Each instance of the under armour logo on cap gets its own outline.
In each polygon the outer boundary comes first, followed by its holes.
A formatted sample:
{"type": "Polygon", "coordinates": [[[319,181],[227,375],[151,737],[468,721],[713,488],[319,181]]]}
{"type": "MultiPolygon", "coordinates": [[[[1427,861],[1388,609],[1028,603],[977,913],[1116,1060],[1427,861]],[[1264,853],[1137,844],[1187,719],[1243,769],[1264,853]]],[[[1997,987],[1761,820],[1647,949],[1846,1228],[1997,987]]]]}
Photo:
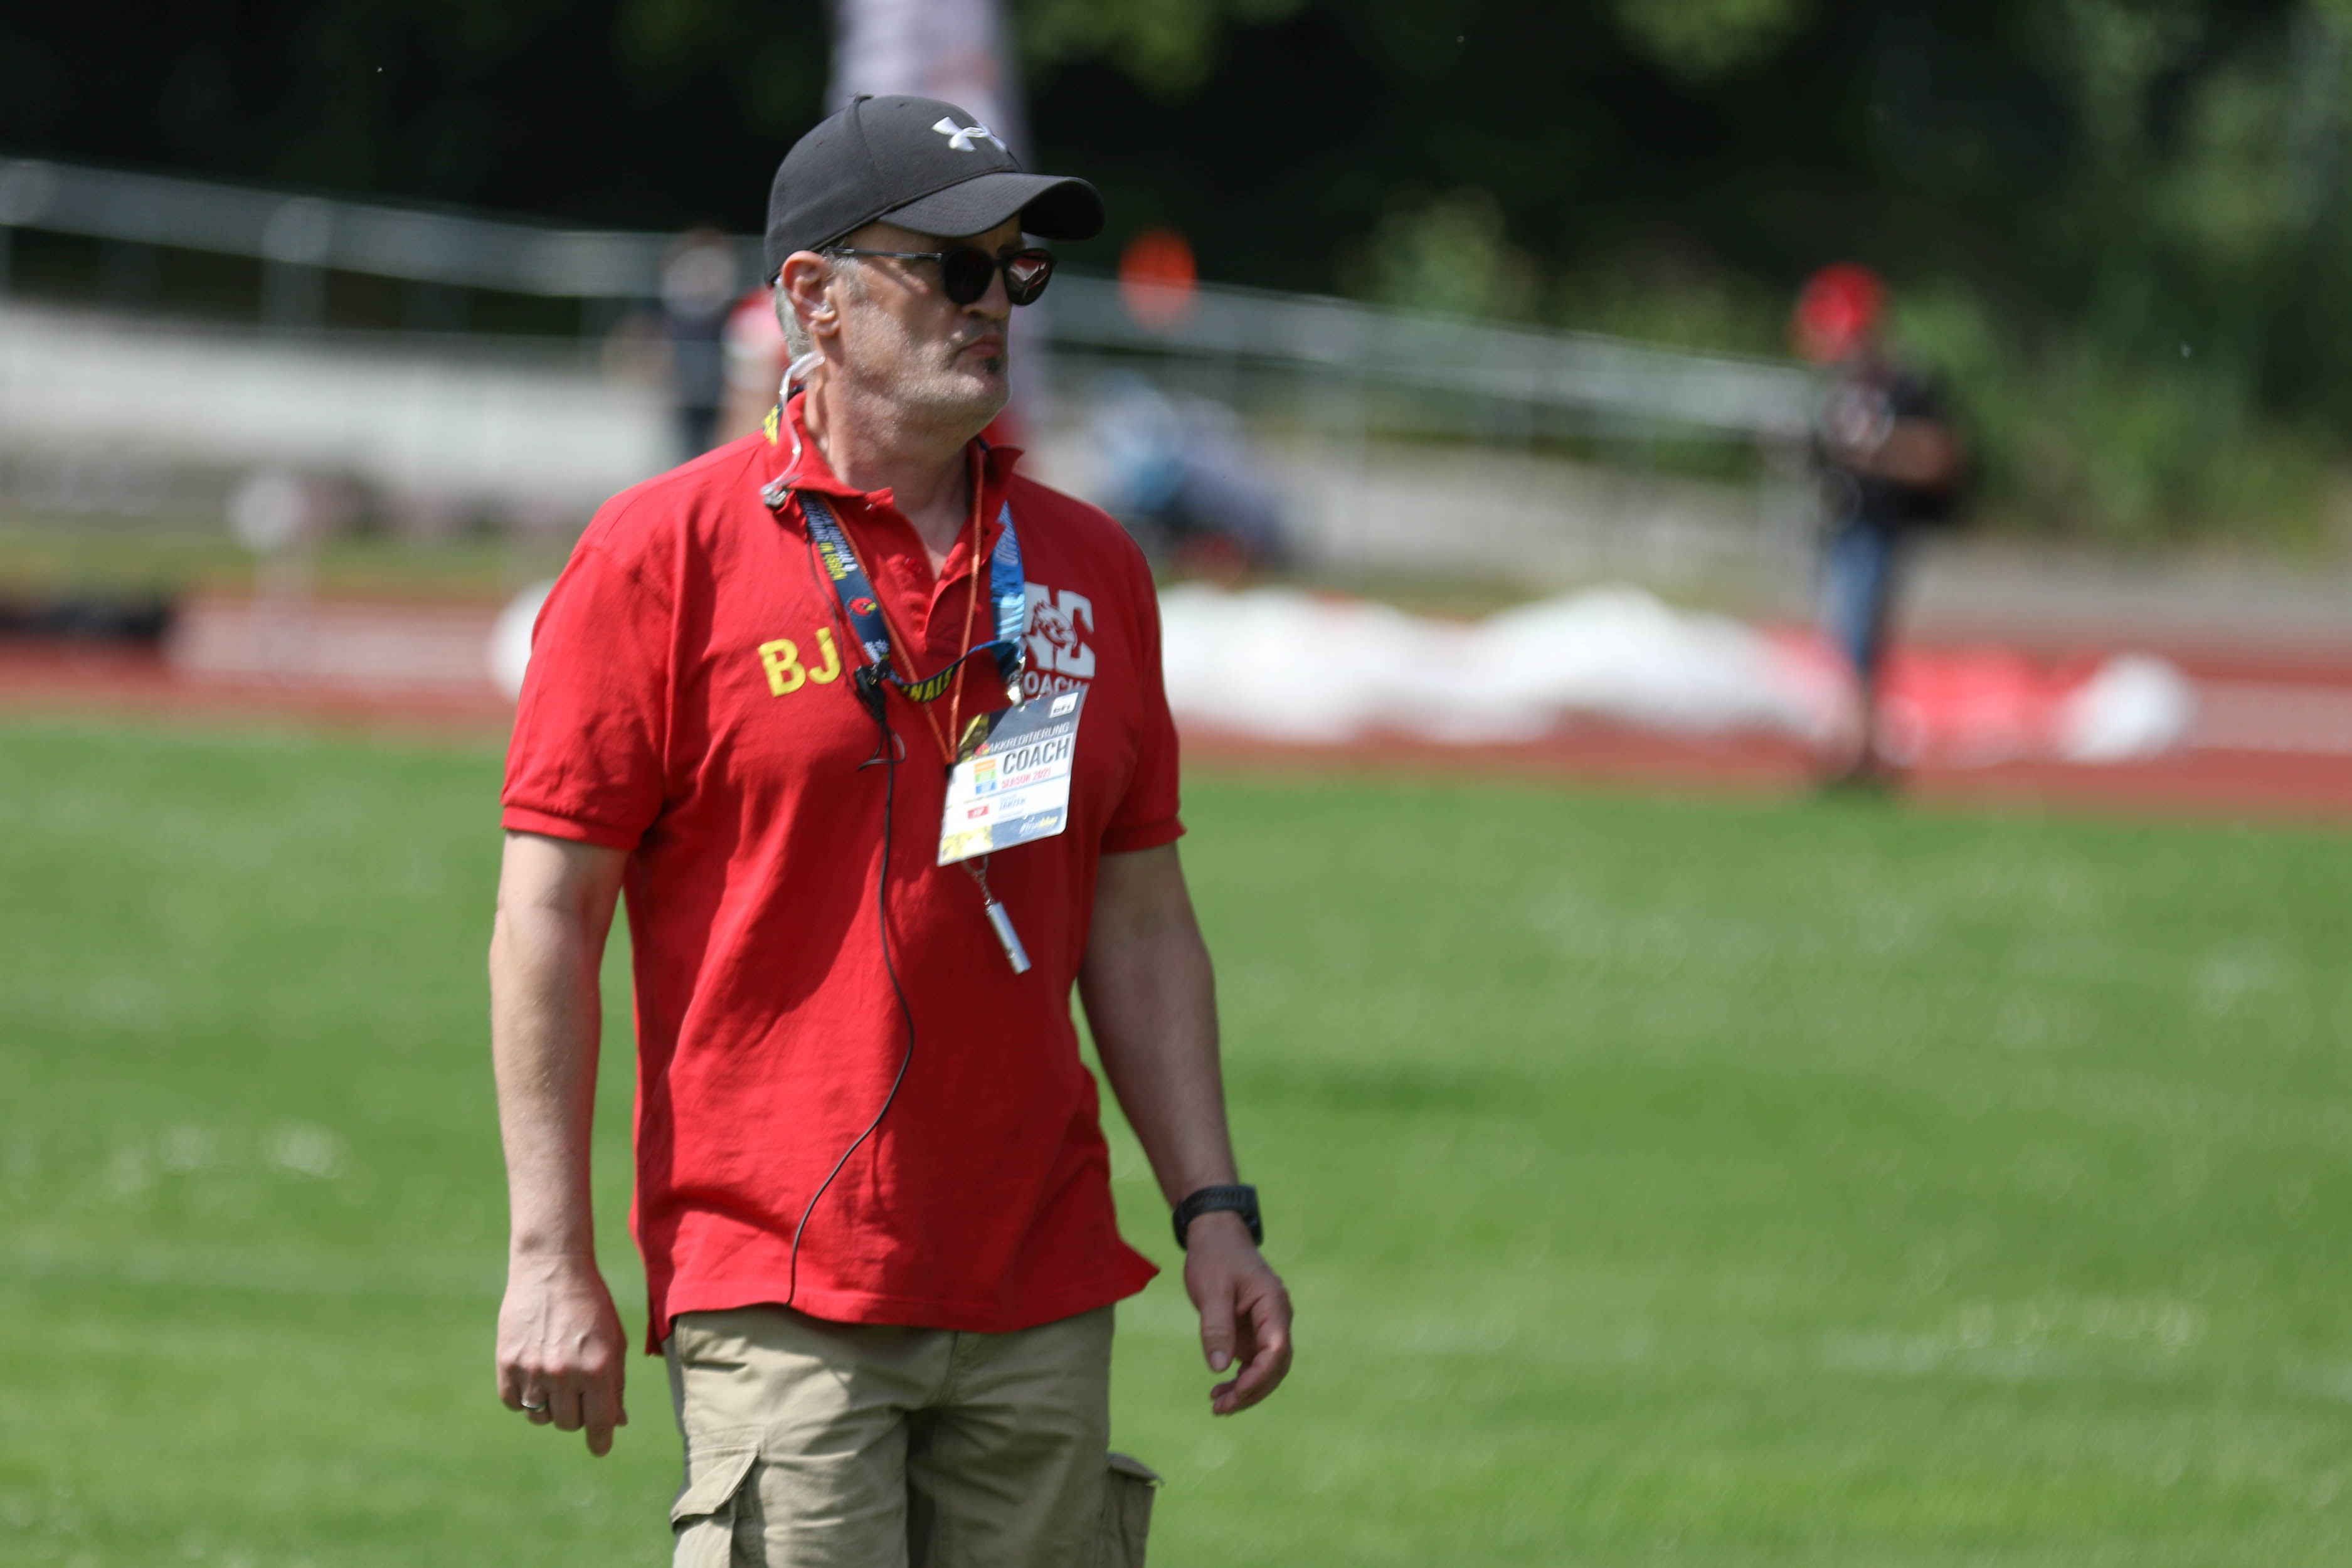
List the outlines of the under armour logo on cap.
{"type": "Polygon", "coordinates": [[[932,97],[860,96],[804,134],[784,159],[772,185],[765,258],[772,278],[795,252],[824,248],[868,223],[885,219],[917,235],[945,238],[988,234],[1017,216],[1024,232],[1043,238],[1084,239],[1098,234],[1102,225],[1101,197],[1083,180],[1027,173],[999,134],[961,106],[932,97]]]}
{"type": "Polygon", "coordinates": [[[1000,138],[985,125],[977,123],[969,127],[959,126],[950,117],[942,117],[930,127],[935,132],[948,137],[950,146],[960,151],[976,151],[976,142],[984,140],[997,146],[1000,151],[1009,151],[1000,138]]]}

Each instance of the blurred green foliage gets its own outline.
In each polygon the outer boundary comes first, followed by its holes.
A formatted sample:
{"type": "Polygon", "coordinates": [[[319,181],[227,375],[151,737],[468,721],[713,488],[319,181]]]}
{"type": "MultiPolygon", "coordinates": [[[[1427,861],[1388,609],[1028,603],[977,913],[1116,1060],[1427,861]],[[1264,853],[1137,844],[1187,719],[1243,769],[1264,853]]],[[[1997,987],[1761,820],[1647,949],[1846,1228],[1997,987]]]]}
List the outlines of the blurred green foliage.
{"type": "MultiPolygon", "coordinates": [[[[1888,276],[1916,353],[1939,362],[1975,426],[1992,509],[2030,526],[2126,541],[2204,531],[2314,539],[2352,414],[2352,230],[2346,221],[2348,0],[1003,0],[1019,39],[1037,164],[1082,170],[1106,191],[1112,226],[1070,258],[1100,269],[1144,226],[1187,233],[1208,278],[1610,331],[1704,348],[1775,352],[1796,283],[1827,260],[1861,260],[1888,276]]],[[[0,14],[0,149],[346,191],[479,204],[599,224],[757,228],[775,158],[821,110],[830,52],[820,0],[503,0],[485,5],[373,0],[139,0],[125,9],[19,6],[0,14]]]]}
{"type": "Polygon", "coordinates": [[[1024,54],[1034,62],[1047,65],[1092,58],[1107,58],[1161,99],[1179,98],[1202,85],[1213,61],[1221,30],[1226,21],[1263,24],[1286,19],[1301,8],[1303,0],[1028,0],[1020,7],[1019,37],[1024,54]]]}
{"type": "Polygon", "coordinates": [[[1464,315],[1527,318],[1536,313],[1540,267],[1526,251],[1508,241],[1507,215],[1492,194],[1474,187],[1457,190],[1426,201],[1400,204],[1382,215],[1370,236],[1341,257],[1339,280],[1349,292],[1396,304],[1464,315]]]}
{"type": "Polygon", "coordinates": [[[1631,46],[1676,74],[1697,82],[1718,77],[1772,52],[1810,18],[1814,7],[1805,0],[1616,0],[1615,13],[1631,46]]]}

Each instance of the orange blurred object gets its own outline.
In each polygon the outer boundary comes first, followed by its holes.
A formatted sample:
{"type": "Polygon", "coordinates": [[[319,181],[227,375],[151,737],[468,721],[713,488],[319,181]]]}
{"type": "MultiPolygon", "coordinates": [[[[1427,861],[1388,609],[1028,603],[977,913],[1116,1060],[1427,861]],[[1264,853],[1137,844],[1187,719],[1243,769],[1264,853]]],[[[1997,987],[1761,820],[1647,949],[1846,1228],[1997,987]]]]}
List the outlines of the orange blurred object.
{"type": "Polygon", "coordinates": [[[1137,323],[1156,330],[1168,330],[1182,321],[1192,310],[1197,293],[1197,271],[1192,248],[1181,235],[1166,228],[1150,228],[1136,235],[1122,250],[1118,271],[1122,300],[1137,323]]]}
{"type": "Polygon", "coordinates": [[[1871,269],[1853,263],[1837,263],[1821,268],[1808,279],[1799,296],[1792,325],[1798,353],[1815,363],[1832,363],[1850,357],[1874,331],[1884,310],[1886,292],[1883,281],[1871,269]]]}

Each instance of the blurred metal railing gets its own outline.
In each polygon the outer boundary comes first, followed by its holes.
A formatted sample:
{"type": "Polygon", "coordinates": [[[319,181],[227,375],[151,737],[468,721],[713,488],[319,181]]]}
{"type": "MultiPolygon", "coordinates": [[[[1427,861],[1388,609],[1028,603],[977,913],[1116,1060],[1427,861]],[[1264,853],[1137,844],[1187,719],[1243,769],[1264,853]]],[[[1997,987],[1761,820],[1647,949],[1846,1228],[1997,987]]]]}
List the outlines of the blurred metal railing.
{"type": "Polygon", "coordinates": [[[1813,383],[1811,372],[1784,363],[1664,350],[1624,340],[1233,287],[1202,287],[1188,296],[1162,293],[1144,317],[1130,309],[1120,284],[1064,275],[1056,278],[1046,336],[1056,343],[1202,357],[1318,371],[1376,387],[1416,388],[1610,416],[1633,426],[1672,425],[1727,435],[1786,438],[1804,434],[1813,383]]]}
{"type": "MultiPolygon", "coordinates": [[[[1806,371],[1787,363],[1665,350],[1619,339],[1506,325],[1317,297],[1212,286],[1149,300],[1139,315],[1116,282],[1064,273],[1042,317],[1047,342],[1076,348],[1216,362],[1339,379],[1363,392],[1399,388],[1570,413],[1637,433],[1664,427],[1738,438],[1792,439],[1805,431],[1813,383],[1806,371]]],[[[654,300],[667,235],[565,229],[461,213],[373,205],[26,159],[0,160],[0,258],[11,228],[44,229],[126,243],[233,254],[263,263],[265,302],[293,300],[315,315],[318,274],[325,268],[449,286],[582,300],[654,300]]],[[[737,240],[744,277],[759,275],[759,241],[737,240]]]]}
{"type": "Polygon", "coordinates": [[[568,230],[462,214],[389,206],[31,160],[0,161],[0,227],[37,228],[119,241],[241,256],[280,266],[334,269],[462,287],[572,298],[647,298],[657,292],[657,267],[668,237],[618,231],[568,230]]]}

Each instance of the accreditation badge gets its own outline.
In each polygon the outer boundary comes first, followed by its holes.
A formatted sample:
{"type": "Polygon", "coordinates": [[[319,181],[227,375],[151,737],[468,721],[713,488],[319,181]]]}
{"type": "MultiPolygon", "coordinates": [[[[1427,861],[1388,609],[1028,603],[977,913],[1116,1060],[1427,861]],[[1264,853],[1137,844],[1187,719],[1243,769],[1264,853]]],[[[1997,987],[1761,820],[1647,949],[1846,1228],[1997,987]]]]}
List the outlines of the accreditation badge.
{"type": "Polygon", "coordinates": [[[1066,826],[1076,740],[1086,691],[1078,689],[1041,697],[975,720],[949,778],[938,860],[941,867],[1062,833],[1066,826]]]}

